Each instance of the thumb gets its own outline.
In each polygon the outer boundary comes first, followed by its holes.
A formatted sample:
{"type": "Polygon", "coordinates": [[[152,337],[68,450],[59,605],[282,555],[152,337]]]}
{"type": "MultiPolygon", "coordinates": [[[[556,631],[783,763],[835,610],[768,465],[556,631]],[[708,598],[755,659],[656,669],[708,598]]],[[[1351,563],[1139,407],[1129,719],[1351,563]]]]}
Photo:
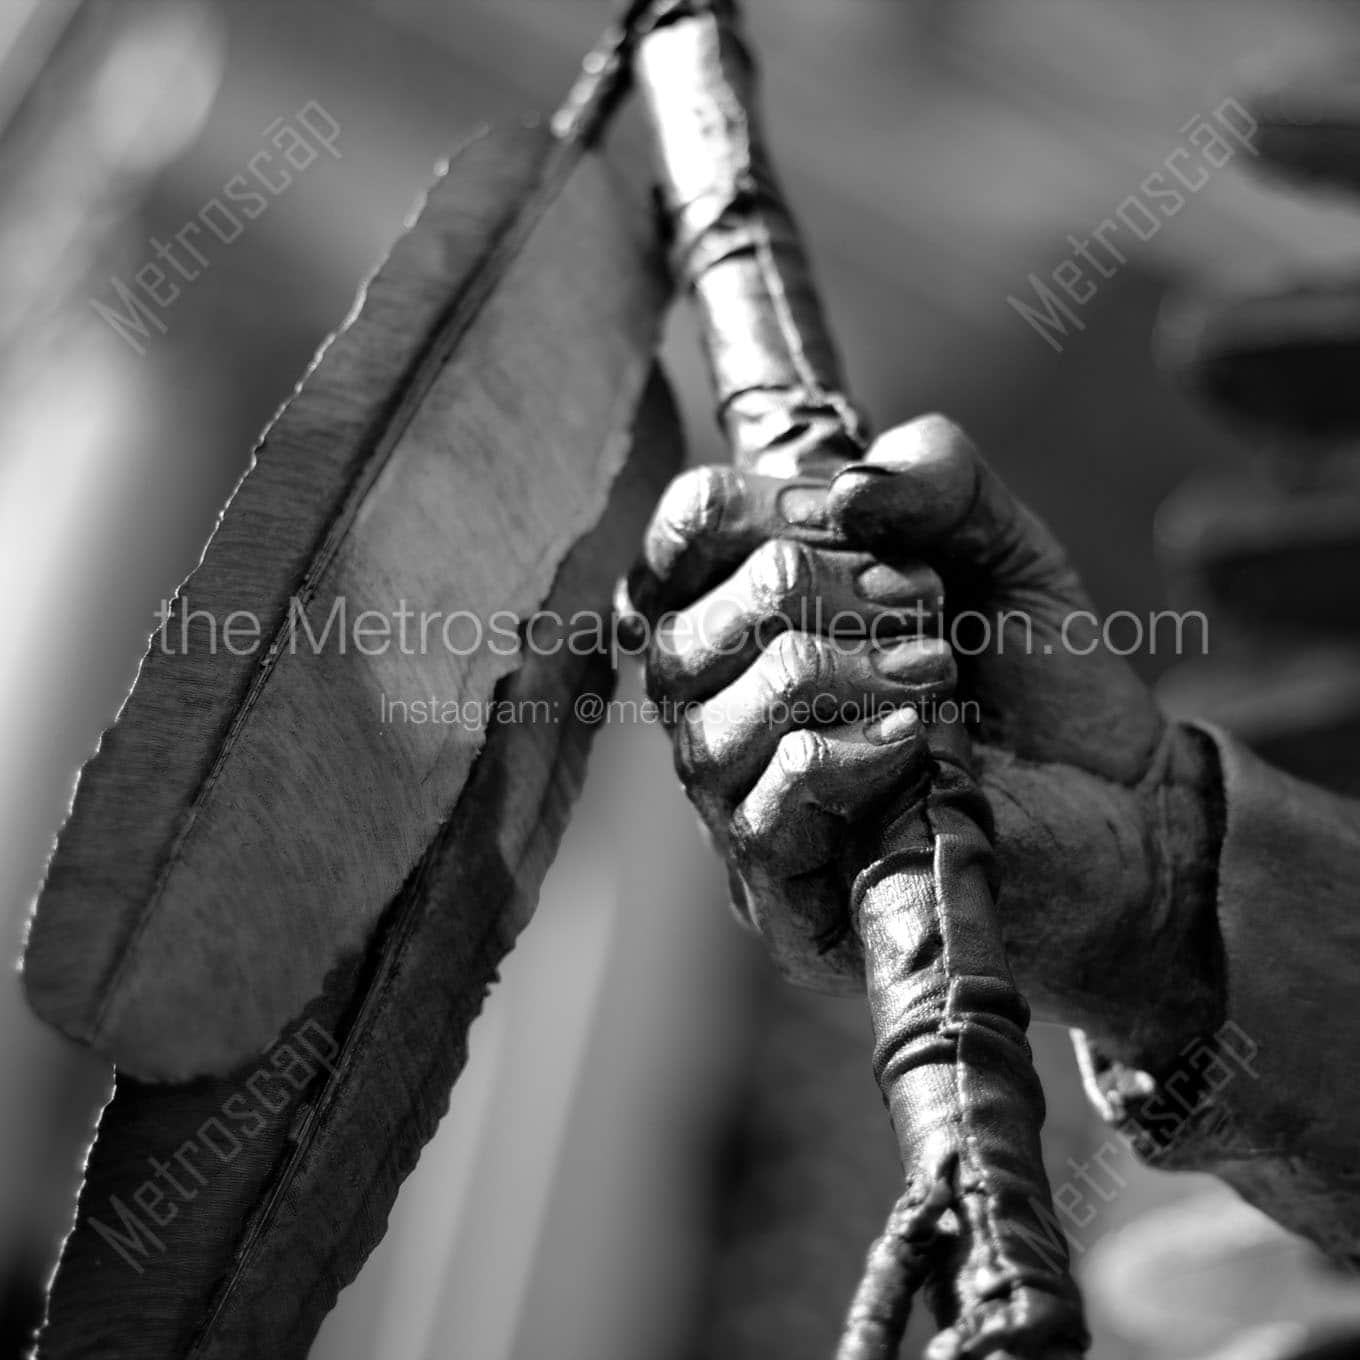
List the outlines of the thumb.
{"type": "Polygon", "coordinates": [[[886,558],[924,557],[951,577],[993,575],[999,584],[1049,582],[1066,568],[1065,556],[1049,530],[1017,500],[958,426],[941,415],[928,415],[892,429],[876,440],[863,462],[844,468],[831,483],[827,503],[830,522],[848,541],[886,558]]]}

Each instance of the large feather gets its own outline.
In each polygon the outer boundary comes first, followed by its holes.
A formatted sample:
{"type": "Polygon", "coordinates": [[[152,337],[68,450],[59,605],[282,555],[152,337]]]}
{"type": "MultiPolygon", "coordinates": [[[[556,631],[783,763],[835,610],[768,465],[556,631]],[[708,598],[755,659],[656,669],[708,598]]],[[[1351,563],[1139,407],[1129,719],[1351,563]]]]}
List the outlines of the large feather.
{"type": "MultiPolygon", "coordinates": [[[[613,684],[606,657],[596,654],[562,659],[535,657],[501,685],[497,700],[541,702],[559,708],[564,721],[494,723],[457,811],[389,908],[370,955],[333,974],[325,993],[271,1050],[230,1075],[176,1086],[146,1085],[120,1075],[88,1164],[76,1226],[66,1244],[49,1301],[39,1360],[254,1360],[301,1360],[331,1304],[382,1235],[395,1193],[446,1108],[450,1088],[466,1057],[466,1034],[499,963],[528,917],[581,778],[590,730],[572,717],[578,693],[607,694],[613,684]]],[[[632,549],[661,484],[678,463],[678,424],[665,387],[653,383],[638,418],[634,456],[615,486],[609,513],[560,568],[549,606],[567,613],[586,599],[604,607],[615,560],[632,549]]]]}
{"type": "Polygon", "coordinates": [[[643,177],[617,176],[578,140],[527,131],[473,140],[431,191],[419,219],[367,286],[359,309],[326,348],[270,428],[163,633],[154,638],[129,699],[83,774],[32,921],[24,969],[29,997],[40,1014],[140,1078],[173,1080],[229,1071],[265,1048],[320,990],[332,967],[364,946],[377,920],[454,810],[484,740],[479,726],[381,721],[383,700],[456,699],[470,712],[518,663],[504,632],[539,607],[576,542],[600,522],[622,463],[666,294],[643,177]],[[260,619],[263,646],[227,649],[221,629],[236,610],[260,619]],[[365,609],[387,618],[391,641],[354,631],[365,609]],[[422,641],[417,629],[422,610],[435,620],[422,641]],[[397,635],[401,609],[410,610],[405,641],[397,635]]]}

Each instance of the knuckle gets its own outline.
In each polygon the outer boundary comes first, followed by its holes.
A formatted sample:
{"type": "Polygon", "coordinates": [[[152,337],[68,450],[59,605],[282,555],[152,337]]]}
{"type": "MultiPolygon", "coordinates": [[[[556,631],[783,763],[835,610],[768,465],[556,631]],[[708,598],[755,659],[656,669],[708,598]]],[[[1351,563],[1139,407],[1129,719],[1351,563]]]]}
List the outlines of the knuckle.
{"type": "Polygon", "coordinates": [[[965,451],[971,451],[971,441],[961,426],[953,419],[940,412],[929,412],[913,422],[923,438],[944,447],[960,447],[965,451]]]}
{"type": "Polygon", "coordinates": [[[673,653],[668,650],[654,647],[650,653],[644,671],[644,691],[647,697],[656,702],[661,702],[667,699],[675,689],[679,676],[679,667],[677,659],[673,653]]]}
{"type": "Polygon", "coordinates": [[[791,630],[779,635],[769,649],[772,687],[777,697],[791,701],[808,690],[818,691],[830,685],[835,679],[835,658],[819,637],[791,630]]]}
{"type": "Polygon", "coordinates": [[[912,467],[926,460],[935,461],[941,458],[952,460],[959,445],[968,446],[967,436],[956,423],[940,413],[929,413],[891,427],[879,435],[869,451],[866,461],[890,467],[912,467]]]}
{"type": "Polygon", "coordinates": [[[803,779],[825,767],[830,761],[830,750],[827,742],[820,732],[809,729],[799,729],[786,735],[780,740],[775,753],[775,760],[781,773],[795,780],[803,779]]]}
{"type": "Polygon", "coordinates": [[[693,793],[712,774],[713,760],[704,737],[701,710],[688,706],[678,718],[673,739],[673,754],[675,771],[687,793],[693,793]]]}
{"type": "Polygon", "coordinates": [[[720,466],[704,466],[687,471],[675,479],[663,494],[653,518],[652,531],[647,537],[649,565],[663,576],[684,551],[699,541],[720,534],[731,518],[742,494],[743,484],[739,474],[733,469],[720,466]]]}
{"type": "Polygon", "coordinates": [[[813,566],[810,553],[806,546],[790,539],[778,538],[765,541],[749,558],[748,572],[753,598],[758,609],[772,613],[786,611],[791,604],[810,593],[813,579],[813,566]]]}
{"type": "Polygon", "coordinates": [[[719,533],[728,521],[735,499],[740,495],[741,483],[739,476],[732,468],[710,465],[695,470],[687,506],[683,507],[682,528],[688,529],[694,536],[703,536],[719,533]]]}
{"type": "Polygon", "coordinates": [[[940,413],[930,413],[914,420],[902,427],[919,453],[940,468],[952,468],[954,476],[963,478],[972,483],[977,480],[979,460],[975,446],[969,436],[957,422],[940,413]]]}

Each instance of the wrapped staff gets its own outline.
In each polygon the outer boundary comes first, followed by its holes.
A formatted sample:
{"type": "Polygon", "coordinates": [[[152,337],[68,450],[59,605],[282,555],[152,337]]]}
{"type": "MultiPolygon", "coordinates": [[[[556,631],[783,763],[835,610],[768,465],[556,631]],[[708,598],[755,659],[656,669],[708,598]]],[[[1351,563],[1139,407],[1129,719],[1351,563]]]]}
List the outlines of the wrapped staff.
{"type": "MultiPolygon", "coordinates": [[[[876,1039],[874,1066],[896,1133],[908,1182],[869,1258],[845,1325],[839,1360],[893,1356],[905,1331],[912,1296],[930,1278],[943,1331],[931,1348],[932,1360],[1004,1354],[1029,1360],[1078,1356],[1088,1340],[1064,1253],[1043,1224],[1053,1220],[1039,1142],[1044,1102],[1025,1037],[1029,1010],[1012,983],[994,910],[989,813],[969,770],[967,736],[961,729],[941,726],[931,730],[934,778],[885,809],[870,844],[856,845],[847,866],[851,919],[863,944],[865,975],[876,1039]]],[[[866,450],[866,426],[848,397],[798,235],[771,169],[753,112],[754,70],[727,0],[664,0],[639,16],[633,71],[650,115],[677,279],[696,299],[722,423],[737,466],[756,477],[779,477],[820,489],[866,450]]],[[[840,547],[814,517],[795,531],[803,540],[828,552],[840,547]]]]}

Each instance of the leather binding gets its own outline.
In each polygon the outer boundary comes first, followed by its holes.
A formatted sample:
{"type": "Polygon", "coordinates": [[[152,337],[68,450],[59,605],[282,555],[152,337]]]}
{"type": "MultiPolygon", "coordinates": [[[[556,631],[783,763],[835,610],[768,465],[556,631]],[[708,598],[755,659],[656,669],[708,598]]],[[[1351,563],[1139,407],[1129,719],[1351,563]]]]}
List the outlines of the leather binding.
{"type": "MultiPolygon", "coordinates": [[[[849,858],[850,908],[865,951],[867,992],[876,1036],[875,1069],[896,1133],[908,1182],[869,1258],[844,1328],[838,1360],[896,1355],[914,1294],[927,1282],[943,1329],[928,1351],[931,1360],[1004,1355],[1023,1360],[1056,1360],[1083,1354],[1088,1338],[1044,1172],[1039,1141],[1044,1101],[1025,1036],[1029,1010],[1010,977],[995,911],[989,811],[968,769],[967,736],[961,729],[931,729],[935,774],[927,787],[908,793],[849,858]]],[[[651,121],[676,278],[695,297],[722,425],[737,465],[759,474],[822,482],[865,451],[868,429],[847,394],[798,232],[781,193],[753,111],[755,74],[732,3],[670,0],[639,16],[633,71],[651,121]]]]}

